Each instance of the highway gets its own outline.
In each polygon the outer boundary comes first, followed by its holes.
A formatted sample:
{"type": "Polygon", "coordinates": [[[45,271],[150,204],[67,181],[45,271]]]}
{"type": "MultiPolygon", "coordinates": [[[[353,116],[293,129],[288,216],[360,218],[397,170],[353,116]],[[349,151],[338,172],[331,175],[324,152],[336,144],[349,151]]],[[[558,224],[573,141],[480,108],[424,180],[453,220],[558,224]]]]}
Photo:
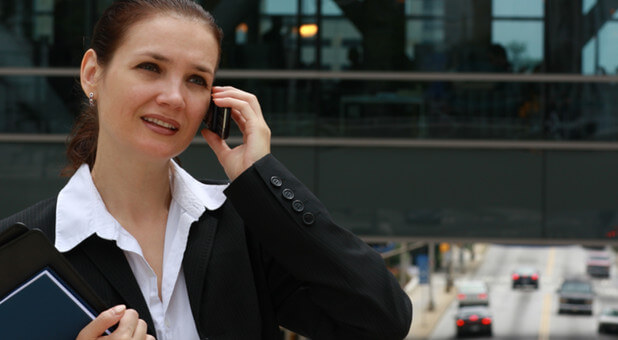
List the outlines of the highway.
{"type": "MultiPolygon", "coordinates": [[[[557,314],[558,299],[556,291],[565,277],[573,275],[586,275],[586,254],[588,250],[580,246],[533,246],[489,245],[484,260],[476,272],[459,278],[456,280],[479,279],[486,281],[490,288],[490,310],[493,315],[493,339],[553,340],[578,339],[615,339],[618,335],[601,335],[597,333],[597,317],[602,306],[611,304],[618,305],[618,283],[615,262],[612,266],[609,279],[592,279],[596,295],[594,302],[594,315],[557,314]],[[521,289],[513,290],[511,286],[511,271],[522,265],[535,266],[541,273],[539,289],[521,289]]],[[[455,314],[457,306],[456,300],[448,308],[437,324],[429,339],[455,339],[455,314]]],[[[477,337],[467,337],[472,340],[477,337]]]]}

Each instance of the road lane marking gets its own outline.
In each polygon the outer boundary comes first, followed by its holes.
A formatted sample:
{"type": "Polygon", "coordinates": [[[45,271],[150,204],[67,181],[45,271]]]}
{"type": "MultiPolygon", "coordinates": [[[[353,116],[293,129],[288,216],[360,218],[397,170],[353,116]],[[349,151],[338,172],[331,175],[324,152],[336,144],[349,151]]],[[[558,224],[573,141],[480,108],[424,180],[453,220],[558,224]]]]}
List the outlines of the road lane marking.
{"type": "MultiPolygon", "coordinates": [[[[541,313],[541,318],[538,335],[538,340],[549,340],[550,320],[552,312],[552,293],[545,293],[544,295],[542,308],[541,313]]],[[[551,247],[549,250],[546,268],[544,276],[550,278],[553,273],[553,270],[555,258],[555,248],[551,247]]]]}
{"type": "Polygon", "coordinates": [[[555,258],[555,248],[551,247],[549,250],[547,262],[544,276],[549,277],[553,274],[553,270],[555,258]]]}
{"type": "Polygon", "coordinates": [[[552,294],[547,292],[544,296],[543,301],[540,326],[538,336],[538,340],[549,340],[550,323],[550,319],[552,311],[552,294]]]}

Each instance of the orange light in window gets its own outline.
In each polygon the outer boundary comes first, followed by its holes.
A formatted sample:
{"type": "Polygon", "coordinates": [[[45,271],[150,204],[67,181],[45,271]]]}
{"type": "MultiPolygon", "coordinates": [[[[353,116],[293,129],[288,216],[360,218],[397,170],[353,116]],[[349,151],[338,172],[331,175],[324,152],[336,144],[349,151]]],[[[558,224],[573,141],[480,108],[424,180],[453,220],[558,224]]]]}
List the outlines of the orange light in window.
{"type": "Polygon", "coordinates": [[[301,25],[299,30],[301,37],[305,38],[309,38],[314,36],[317,34],[318,30],[318,26],[315,24],[304,24],[302,25],[301,25]]]}
{"type": "Polygon", "coordinates": [[[246,23],[242,22],[236,26],[236,31],[239,32],[247,33],[248,31],[248,25],[246,23]]]}

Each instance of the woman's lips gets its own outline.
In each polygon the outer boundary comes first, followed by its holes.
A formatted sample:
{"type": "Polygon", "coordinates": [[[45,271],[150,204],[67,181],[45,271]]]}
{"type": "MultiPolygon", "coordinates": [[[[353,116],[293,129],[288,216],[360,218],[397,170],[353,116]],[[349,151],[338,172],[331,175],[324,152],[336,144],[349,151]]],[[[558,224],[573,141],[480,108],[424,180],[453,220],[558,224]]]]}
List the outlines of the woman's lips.
{"type": "Polygon", "coordinates": [[[175,134],[178,130],[178,124],[174,124],[170,122],[167,122],[157,118],[151,117],[140,117],[145,122],[147,127],[148,127],[155,132],[166,135],[171,135],[175,134]]]}

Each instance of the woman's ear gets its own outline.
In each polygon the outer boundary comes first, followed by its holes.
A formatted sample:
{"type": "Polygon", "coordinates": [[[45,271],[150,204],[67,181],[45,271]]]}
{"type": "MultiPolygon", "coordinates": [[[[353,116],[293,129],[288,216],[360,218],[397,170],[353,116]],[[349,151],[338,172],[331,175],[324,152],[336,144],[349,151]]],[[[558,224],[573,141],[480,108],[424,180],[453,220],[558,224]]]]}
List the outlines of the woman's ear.
{"type": "Polygon", "coordinates": [[[87,94],[92,92],[96,92],[96,86],[98,78],[100,71],[100,66],[98,65],[96,52],[92,49],[88,49],[85,53],[82,60],[80,72],[80,80],[83,91],[87,94]]]}

